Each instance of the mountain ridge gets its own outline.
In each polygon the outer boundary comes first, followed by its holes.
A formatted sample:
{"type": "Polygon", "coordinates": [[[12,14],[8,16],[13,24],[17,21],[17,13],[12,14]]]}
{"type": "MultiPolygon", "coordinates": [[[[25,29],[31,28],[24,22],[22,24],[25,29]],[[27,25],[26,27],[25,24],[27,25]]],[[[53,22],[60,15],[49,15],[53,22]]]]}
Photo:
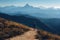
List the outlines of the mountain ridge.
{"type": "Polygon", "coordinates": [[[23,15],[19,16],[12,16],[4,14],[4,15],[0,13],[0,17],[13,21],[24,24],[24,25],[31,26],[33,28],[41,29],[51,32],[55,33],[53,32],[55,31],[51,31],[54,29],[50,29],[47,24],[44,24],[41,20],[34,17],[27,17],[23,15]]]}
{"type": "Polygon", "coordinates": [[[14,15],[22,13],[22,14],[26,14],[39,18],[60,18],[59,15],[60,15],[59,12],[60,14],[60,9],[48,8],[44,9],[31,6],[28,4],[27,4],[23,7],[17,7],[13,6],[3,7],[0,8],[0,12],[2,12],[10,15],[14,15]],[[37,15],[38,15],[38,16],[37,17],[37,15]],[[50,17],[50,15],[51,15],[51,16],[50,17]]]}

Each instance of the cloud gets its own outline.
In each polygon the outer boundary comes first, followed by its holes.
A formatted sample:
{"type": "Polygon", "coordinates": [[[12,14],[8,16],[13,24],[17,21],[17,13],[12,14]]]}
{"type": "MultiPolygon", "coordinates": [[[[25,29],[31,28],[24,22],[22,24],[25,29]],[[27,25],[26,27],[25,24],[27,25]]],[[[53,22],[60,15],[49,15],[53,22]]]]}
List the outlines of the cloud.
{"type": "Polygon", "coordinates": [[[48,6],[46,7],[51,6],[49,7],[55,6],[56,8],[56,6],[60,7],[60,0],[0,0],[0,6],[4,5],[8,6],[6,5],[18,5],[19,7],[19,4],[24,5],[27,3],[33,6],[41,6],[39,5],[44,6],[48,6]]]}

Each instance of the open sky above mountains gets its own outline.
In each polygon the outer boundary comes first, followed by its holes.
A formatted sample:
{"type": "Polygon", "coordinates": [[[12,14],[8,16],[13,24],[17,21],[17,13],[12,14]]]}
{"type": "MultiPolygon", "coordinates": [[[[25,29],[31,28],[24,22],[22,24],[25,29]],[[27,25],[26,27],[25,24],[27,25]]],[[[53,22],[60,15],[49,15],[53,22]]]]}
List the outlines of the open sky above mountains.
{"type": "Polygon", "coordinates": [[[60,4],[59,6],[60,2],[60,0],[0,0],[0,6],[12,6],[10,5],[18,6],[23,6],[28,3],[28,4],[33,6],[36,7],[41,7],[39,6],[47,7],[51,7],[60,8],[60,4]]]}

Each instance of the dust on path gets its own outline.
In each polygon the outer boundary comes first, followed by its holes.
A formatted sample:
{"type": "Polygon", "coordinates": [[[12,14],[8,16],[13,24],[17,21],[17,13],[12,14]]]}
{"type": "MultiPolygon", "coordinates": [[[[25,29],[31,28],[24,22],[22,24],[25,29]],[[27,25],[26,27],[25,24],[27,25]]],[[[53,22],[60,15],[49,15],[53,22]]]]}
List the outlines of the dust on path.
{"type": "Polygon", "coordinates": [[[38,33],[36,31],[38,30],[33,29],[31,30],[30,30],[27,32],[26,32],[22,35],[11,38],[8,40],[38,40],[36,39],[35,39],[35,35],[38,33]]]}

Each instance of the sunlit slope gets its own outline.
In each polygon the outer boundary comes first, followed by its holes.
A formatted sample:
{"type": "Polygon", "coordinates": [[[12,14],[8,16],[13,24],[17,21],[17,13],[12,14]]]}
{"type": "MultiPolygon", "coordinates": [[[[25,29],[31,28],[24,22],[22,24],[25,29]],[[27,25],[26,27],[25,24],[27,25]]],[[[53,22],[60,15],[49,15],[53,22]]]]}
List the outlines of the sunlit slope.
{"type": "Polygon", "coordinates": [[[35,39],[41,40],[45,40],[43,39],[50,40],[60,40],[60,36],[55,34],[53,34],[49,32],[43,30],[39,30],[37,29],[31,28],[28,26],[18,23],[11,21],[9,21],[3,18],[0,18],[0,39],[8,39],[13,40],[17,39],[18,40],[22,40],[20,39],[25,40],[23,39],[28,40],[28,39],[31,40],[37,40],[35,39]]]}
{"type": "Polygon", "coordinates": [[[13,37],[18,35],[22,35],[23,33],[28,31],[29,30],[31,29],[26,26],[15,22],[4,20],[6,19],[0,18],[0,38],[2,39],[5,38],[3,39],[13,37]]]}

